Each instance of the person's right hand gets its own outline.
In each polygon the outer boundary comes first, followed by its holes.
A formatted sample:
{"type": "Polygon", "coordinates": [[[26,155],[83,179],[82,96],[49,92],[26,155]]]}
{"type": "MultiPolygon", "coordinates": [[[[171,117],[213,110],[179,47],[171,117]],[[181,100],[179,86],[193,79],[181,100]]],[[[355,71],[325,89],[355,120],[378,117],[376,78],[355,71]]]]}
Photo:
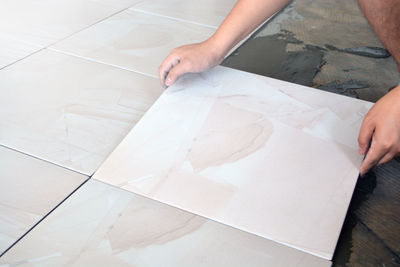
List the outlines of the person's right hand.
{"type": "Polygon", "coordinates": [[[222,62],[224,55],[217,53],[215,48],[207,41],[199,43],[193,44],[183,46],[173,49],[169,55],[165,58],[163,62],[159,68],[159,77],[161,82],[163,86],[170,86],[175,83],[178,78],[182,75],[186,73],[193,72],[200,72],[217,65],[222,62]]]}

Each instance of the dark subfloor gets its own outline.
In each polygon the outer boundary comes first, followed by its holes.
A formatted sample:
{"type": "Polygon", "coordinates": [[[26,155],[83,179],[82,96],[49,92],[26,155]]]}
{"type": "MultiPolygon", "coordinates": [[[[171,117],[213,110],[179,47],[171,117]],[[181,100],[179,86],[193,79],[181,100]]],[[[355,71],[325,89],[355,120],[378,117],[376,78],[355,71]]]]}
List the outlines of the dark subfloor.
{"type": "MultiPolygon", "coordinates": [[[[264,26],[233,54],[224,61],[222,65],[250,72],[329,91],[374,102],[399,83],[400,77],[395,61],[386,51],[364,17],[355,0],[298,0],[293,2],[264,26]]],[[[400,266],[400,160],[396,159],[387,164],[373,169],[364,178],[359,178],[342,231],[333,260],[333,266],[400,266]]]]}

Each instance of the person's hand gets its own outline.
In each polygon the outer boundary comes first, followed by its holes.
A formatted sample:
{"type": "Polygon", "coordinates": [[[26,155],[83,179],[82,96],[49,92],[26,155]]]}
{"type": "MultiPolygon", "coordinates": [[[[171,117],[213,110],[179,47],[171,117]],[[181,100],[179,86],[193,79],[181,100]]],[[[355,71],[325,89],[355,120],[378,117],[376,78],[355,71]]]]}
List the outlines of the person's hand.
{"type": "Polygon", "coordinates": [[[358,139],[359,145],[359,154],[366,155],[360,170],[360,174],[363,175],[376,164],[380,165],[389,161],[396,156],[400,155],[400,86],[397,86],[383,97],[372,107],[363,120],[358,139]]]}
{"type": "Polygon", "coordinates": [[[178,78],[182,75],[189,72],[200,72],[217,65],[222,62],[224,54],[223,56],[221,53],[216,52],[216,49],[210,42],[206,41],[201,43],[187,45],[183,46],[173,49],[169,55],[165,59],[159,68],[159,77],[161,82],[163,86],[170,86],[175,83],[178,78]]]}

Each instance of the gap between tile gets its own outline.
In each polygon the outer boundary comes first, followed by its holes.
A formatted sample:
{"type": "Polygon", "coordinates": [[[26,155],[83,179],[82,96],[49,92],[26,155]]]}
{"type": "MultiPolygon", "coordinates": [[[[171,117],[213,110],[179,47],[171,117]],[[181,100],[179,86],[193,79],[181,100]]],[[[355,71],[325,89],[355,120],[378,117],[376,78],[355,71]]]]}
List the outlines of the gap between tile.
{"type": "Polygon", "coordinates": [[[20,237],[10,246],[3,252],[0,254],[0,258],[11,249],[21,240],[31,231],[46,218],[62,204],[70,197],[80,188],[87,182],[92,178],[90,177],[88,177],[85,181],[76,188],[70,193],[59,203],[54,207],[37,222],[28,230],[20,237]]]}
{"type": "Polygon", "coordinates": [[[158,76],[142,72],[127,68],[120,66],[114,64],[108,63],[98,60],[83,56],[77,55],[73,53],[63,51],[50,47],[46,48],[51,51],[78,58],[88,61],[92,62],[109,66],[116,68],[122,69],[123,70],[132,72],[138,74],[153,78],[158,79],[158,76]]]}
{"type": "Polygon", "coordinates": [[[184,19],[178,18],[173,17],[152,12],[134,8],[135,7],[130,7],[132,8],[127,8],[131,11],[133,11],[145,14],[150,15],[156,16],[169,19],[176,20],[176,21],[188,23],[205,27],[213,29],[218,29],[218,27],[205,24],[192,21],[184,19]]]}
{"type": "MultiPolygon", "coordinates": [[[[84,176],[90,177],[94,175],[94,173],[93,173],[90,175],[86,174],[74,169],[66,167],[45,159],[27,153],[27,152],[16,149],[12,147],[7,146],[3,144],[0,144],[0,147],[3,147],[22,154],[27,156],[44,162],[50,164],[64,169],[70,171],[77,173],[84,176]]],[[[0,256],[1,258],[1,254],[0,256]]]]}

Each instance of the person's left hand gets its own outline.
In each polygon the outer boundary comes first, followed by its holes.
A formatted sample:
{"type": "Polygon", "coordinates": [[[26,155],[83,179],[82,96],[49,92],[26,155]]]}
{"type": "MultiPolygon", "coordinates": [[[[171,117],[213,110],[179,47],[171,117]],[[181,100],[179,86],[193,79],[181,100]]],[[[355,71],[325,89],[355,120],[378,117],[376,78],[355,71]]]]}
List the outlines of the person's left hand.
{"type": "Polygon", "coordinates": [[[387,162],[396,156],[400,155],[400,86],[397,86],[380,99],[370,110],[365,117],[362,124],[358,138],[359,146],[359,154],[366,155],[360,170],[360,174],[363,175],[375,165],[379,165],[387,162]],[[370,145],[371,137],[372,138],[371,147],[370,145]]]}

